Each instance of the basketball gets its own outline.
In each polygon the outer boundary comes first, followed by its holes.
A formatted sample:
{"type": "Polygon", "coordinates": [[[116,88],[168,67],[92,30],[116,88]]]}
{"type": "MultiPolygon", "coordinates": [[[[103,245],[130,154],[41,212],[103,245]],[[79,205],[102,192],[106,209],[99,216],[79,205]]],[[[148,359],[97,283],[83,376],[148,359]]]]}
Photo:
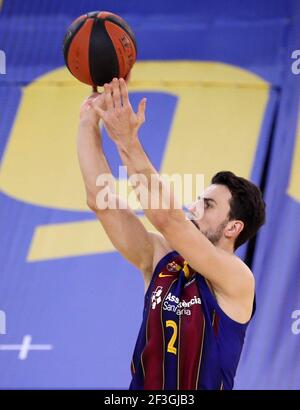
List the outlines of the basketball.
{"type": "Polygon", "coordinates": [[[126,78],[134,64],[136,60],[137,49],[135,37],[133,32],[127,23],[119,16],[110,12],[102,11],[96,11],[80,16],[72,23],[68,29],[63,42],[63,52],[66,66],[75,78],[76,77],[79,81],[92,86],[101,86],[105,83],[111,82],[114,77],[119,78],[126,78]]]}

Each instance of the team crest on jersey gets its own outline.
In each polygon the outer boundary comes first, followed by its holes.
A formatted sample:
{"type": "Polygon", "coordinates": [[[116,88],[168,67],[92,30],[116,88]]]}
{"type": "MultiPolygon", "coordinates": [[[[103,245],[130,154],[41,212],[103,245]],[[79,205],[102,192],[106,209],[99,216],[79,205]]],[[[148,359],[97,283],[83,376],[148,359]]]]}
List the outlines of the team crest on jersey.
{"type": "Polygon", "coordinates": [[[170,272],[176,272],[180,270],[181,268],[180,264],[179,266],[175,261],[173,261],[167,264],[167,270],[170,272]]]}
{"type": "Polygon", "coordinates": [[[152,309],[155,309],[157,305],[161,303],[162,299],[161,297],[162,291],[163,290],[162,286],[158,286],[155,290],[156,291],[153,291],[151,299],[151,303],[152,309]]]}

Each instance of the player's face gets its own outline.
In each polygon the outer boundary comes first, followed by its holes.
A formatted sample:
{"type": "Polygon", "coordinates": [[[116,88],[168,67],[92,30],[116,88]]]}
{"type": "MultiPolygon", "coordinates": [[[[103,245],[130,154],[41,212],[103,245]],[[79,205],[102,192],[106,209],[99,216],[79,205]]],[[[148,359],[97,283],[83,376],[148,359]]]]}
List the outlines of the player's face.
{"type": "Polygon", "coordinates": [[[228,215],[230,210],[230,206],[229,202],[232,196],[229,190],[226,186],[213,184],[208,187],[198,198],[198,200],[188,209],[193,215],[192,221],[197,227],[215,246],[223,236],[224,230],[228,223],[228,215]]]}

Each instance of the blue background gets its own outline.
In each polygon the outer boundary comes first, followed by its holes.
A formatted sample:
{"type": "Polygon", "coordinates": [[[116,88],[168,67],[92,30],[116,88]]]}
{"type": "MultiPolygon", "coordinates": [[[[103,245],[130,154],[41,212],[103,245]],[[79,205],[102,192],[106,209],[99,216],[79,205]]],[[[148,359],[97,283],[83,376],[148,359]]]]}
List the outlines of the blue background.
{"type": "MultiPolygon", "coordinates": [[[[266,149],[265,142],[257,152],[256,163],[260,165],[252,175],[253,180],[261,185],[267,202],[268,220],[248,254],[248,261],[251,265],[257,281],[257,313],[249,329],[245,347],[237,373],[235,389],[300,389],[300,366],[299,335],[292,332],[292,312],[300,308],[300,203],[286,194],[291,169],[299,111],[300,77],[291,73],[291,55],[293,50],[300,49],[300,3],[296,0],[275,0],[161,1],[102,1],[100,7],[98,1],[12,0],[4,1],[0,16],[0,49],[5,50],[7,58],[7,75],[0,77],[0,156],[4,152],[20,101],[21,89],[42,74],[64,65],[61,49],[64,32],[73,18],[88,11],[101,9],[113,11],[126,19],[136,33],[139,60],[210,60],[232,64],[254,72],[271,84],[270,98],[265,118],[261,141],[268,141],[268,153],[262,154],[266,149]]],[[[29,387],[127,388],[130,380],[129,364],[142,315],[143,285],[140,274],[117,253],[68,258],[31,263],[25,261],[35,225],[95,218],[89,212],[75,212],[49,209],[23,203],[0,192],[0,308],[7,314],[7,335],[0,335],[0,344],[20,343],[25,334],[33,335],[33,343],[51,343],[55,349],[44,353],[29,352],[28,360],[19,360],[16,352],[0,351],[0,387],[29,387]]],[[[153,161],[159,169],[163,147],[152,144],[146,149],[153,161]]],[[[166,95],[166,109],[170,117],[174,108],[174,100],[166,95]]],[[[162,123],[162,133],[167,135],[169,123],[162,123]]]]}

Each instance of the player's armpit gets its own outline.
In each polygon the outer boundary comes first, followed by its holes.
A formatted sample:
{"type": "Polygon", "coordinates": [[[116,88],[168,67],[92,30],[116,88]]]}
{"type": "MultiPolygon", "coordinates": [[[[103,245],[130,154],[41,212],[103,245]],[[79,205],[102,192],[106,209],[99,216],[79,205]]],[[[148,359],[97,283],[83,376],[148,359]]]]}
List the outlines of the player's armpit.
{"type": "Polygon", "coordinates": [[[165,255],[174,250],[175,249],[172,249],[170,245],[161,233],[157,232],[148,232],[152,240],[153,245],[154,249],[153,255],[153,259],[151,272],[148,272],[145,276],[145,291],[146,291],[151,281],[152,276],[156,267],[158,263],[165,255]]]}

